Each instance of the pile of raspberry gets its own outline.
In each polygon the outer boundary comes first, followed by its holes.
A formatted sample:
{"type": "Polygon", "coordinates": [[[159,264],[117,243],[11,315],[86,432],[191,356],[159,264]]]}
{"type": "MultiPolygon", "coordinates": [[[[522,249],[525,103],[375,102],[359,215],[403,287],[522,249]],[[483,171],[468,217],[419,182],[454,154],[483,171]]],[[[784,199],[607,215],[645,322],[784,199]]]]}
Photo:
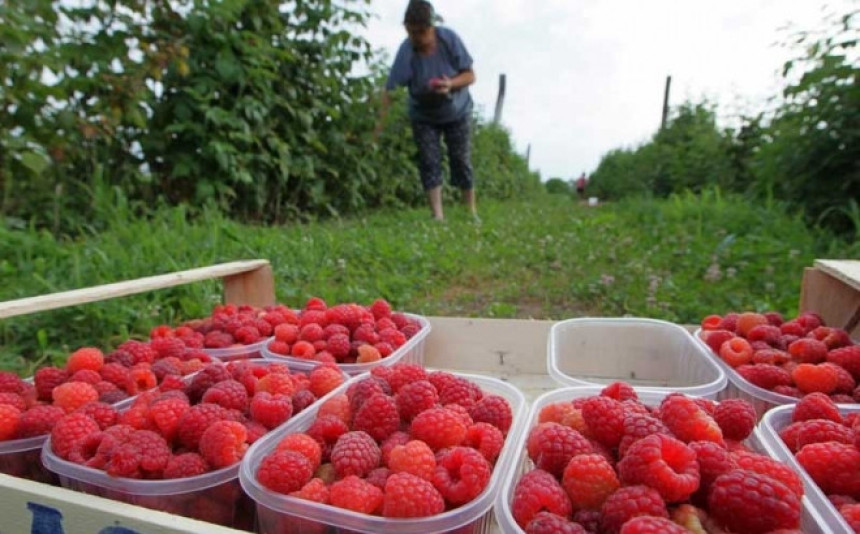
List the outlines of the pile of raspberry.
{"type": "MultiPolygon", "coordinates": [[[[237,360],[229,363],[211,362],[193,376],[183,378],[173,375],[166,377],[158,388],[138,395],[127,410],[120,411],[109,405],[90,403],[63,417],[54,425],[50,438],[51,450],[61,459],[104,471],[111,476],[147,480],[176,479],[196,476],[233,465],[240,461],[250,444],[343,383],[346,377],[335,366],[322,365],[307,373],[291,372],[287,365],[259,360],[237,360]]],[[[158,507],[177,514],[200,517],[197,509],[202,506],[197,495],[188,505],[188,509],[176,509],[175,497],[166,498],[158,507]]],[[[240,492],[231,490],[216,493],[231,516],[240,492]]]]}
{"type": "Polygon", "coordinates": [[[271,491],[360,513],[392,518],[428,517],[459,507],[473,500],[487,488],[513,419],[511,406],[503,396],[486,393],[475,383],[461,376],[443,371],[428,371],[418,365],[398,363],[390,367],[376,367],[370,376],[350,385],[345,391],[332,397],[319,407],[314,420],[303,432],[286,435],[271,453],[262,460],[256,474],[258,481],[271,491]]]}
{"type": "Polygon", "coordinates": [[[845,519],[855,532],[860,532],[860,411],[842,413],[829,397],[820,393],[812,393],[797,402],[792,412],[792,423],[779,431],[779,436],[798,461],[845,519]]]}
{"type": "Polygon", "coordinates": [[[803,488],[800,477],[786,465],[749,449],[744,443],[758,421],[753,407],[741,398],[719,402],[672,393],[654,407],[641,403],[633,387],[620,381],[603,389],[601,394],[545,405],[527,436],[527,454],[534,467],[517,480],[510,505],[514,520],[527,533],[592,533],[611,534],[713,532],[759,533],[799,531],[803,488]]]}
{"type": "Polygon", "coordinates": [[[329,307],[321,298],[310,298],[299,312],[287,317],[286,323],[274,327],[274,339],[268,345],[268,350],[274,354],[327,363],[371,363],[387,357],[420,331],[421,325],[415,320],[402,313],[392,312],[390,304],[385,299],[376,299],[369,307],[353,303],[337,304],[329,307]]]}
{"type": "Polygon", "coordinates": [[[63,367],[49,366],[40,368],[35,372],[31,383],[10,372],[0,372],[0,441],[29,438],[47,434],[60,418],[89,404],[110,405],[155,387],[165,377],[171,375],[185,375],[201,369],[209,357],[198,351],[186,351],[183,344],[183,359],[172,356],[170,349],[162,353],[163,344],[130,340],[125,342],[107,356],[98,348],[88,347],[81,348],[70,354],[63,367]]]}
{"type": "Polygon", "coordinates": [[[828,395],[837,403],[860,403],[860,345],[854,344],[845,330],[824,325],[820,316],[811,312],[802,313],[792,320],[785,321],[780,314],[773,312],[764,313],[744,312],[706,316],[702,322],[701,337],[705,343],[742,377],[754,385],[779,394],[797,398],[816,392],[828,395]]]}
{"type": "MultiPolygon", "coordinates": [[[[195,341],[203,349],[221,349],[251,345],[264,341],[273,335],[273,331],[276,326],[295,319],[295,312],[283,305],[276,305],[260,308],[248,305],[225,304],[214,306],[209,317],[187,321],[178,328],[190,332],[195,341]]],[[[170,332],[170,327],[162,326],[155,330],[164,329],[170,332]]]]}

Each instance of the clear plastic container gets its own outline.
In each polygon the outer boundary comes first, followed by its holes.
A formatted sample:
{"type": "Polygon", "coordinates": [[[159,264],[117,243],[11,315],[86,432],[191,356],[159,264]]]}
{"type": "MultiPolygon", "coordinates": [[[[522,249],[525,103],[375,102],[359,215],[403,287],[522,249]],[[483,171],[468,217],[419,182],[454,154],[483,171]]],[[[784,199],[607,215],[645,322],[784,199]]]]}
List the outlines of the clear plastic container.
{"type": "MultiPolygon", "coordinates": [[[[423,365],[426,338],[431,329],[430,323],[425,317],[407,313],[406,316],[417,321],[421,326],[420,330],[400,347],[394,351],[390,355],[375,362],[368,363],[338,364],[339,368],[350,376],[358,375],[369,371],[375,367],[382,366],[390,366],[398,362],[410,363],[423,365]]],[[[261,349],[262,356],[267,359],[284,362],[292,369],[303,370],[309,370],[318,365],[316,361],[273,353],[268,350],[268,344],[272,340],[268,340],[261,349]]]]}
{"type": "Polygon", "coordinates": [[[58,478],[42,464],[40,456],[42,447],[49,435],[45,434],[40,436],[0,442],[0,473],[44,483],[55,485],[59,484],[58,478]]]}
{"type": "Polygon", "coordinates": [[[212,348],[204,348],[202,351],[211,357],[224,362],[240,359],[245,359],[262,358],[262,353],[263,347],[271,341],[274,337],[268,337],[263,340],[253,344],[236,346],[218,349],[212,348]]]}
{"type": "MultiPolygon", "coordinates": [[[[820,488],[800,464],[779,436],[779,432],[792,423],[794,405],[784,405],[769,410],[762,419],[759,426],[765,447],[769,450],[772,456],[789,465],[800,474],[804,484],[805,492],[812,504],[824,519],[831,532],[842,534],[855,534],[852,529],[820,488]]],[[[860,413],[860,405],[853,405],[843,404],[838,406],[840,411],[844,416],[850,413],[860,413]]]]}
{"type": "MultiPolygon", "coordinates": [[[[431,517],[410,519],[392,519],[358,513],[328,505],[320,504],[272,492],[261,485],[255,476],[262,460],[272,451],[284,436],[306,430],[315,418],[318,405],[303,412],[286,424],[255,443],[242,461],[240,479],[243,489],[257,503],[258,531],[262,534],[320,532],[331,534],[359,532],[364,533],[397,534],[460,533],[489,534],[492,524],[492,506],[501,486],[502,479],[511,468],[527,410],[526,400],[521,392],[509,384],[495,378],[459,373],[454,373],[477,384],[487,393],[503,396],[511,405],[513,418],[506,442],[499,456],[487,488],[471,502],[458,508],[431,517]]],[[[345,392],[349,385],[370,375],[358,375],[335,391],[345,392]]]]}
{"type": "MultiPolygon", "coordinates": [[[[529,432],[536,424],[541,410],[549,404],[598,395],[603,386],[580,386],[557,389],[543,394],[533,402],[524,427],[515,446],[515,452],[511,469],[505,476],[495,504],[495,517],[501,534],[525,534],[515,521],[511,509],[511,504],[516,484],[525,473],[533,469],[533,465],[527,454],[526,444],[529,432]]],[[[806,534],[833,534],[828,523],[808,498],[804,496],[802,503],[801,527],[806,534]]],[[[670,391],[657,391],[636,387],[635,389],[641,402],[649,406],[657,406],[670,391]]],[[[753,449],[773,457],[771,451],[765,446],[763,437],[757,428],[746,442],[753,449]]]]}
{"type": "Polygon", "coordinates": [[[725,362],[705,343],[701,337],[702,329],[697,329],[692,336],[703,348],[708,359],[712,361],[722,369],[728,380],[726,387],[718,394],[717,399],[734,398],[740,398],[748,401],[753,405],[760,420],[767,411],[777,406],[796,403],[799,399],[795,397],[781,394],[756,386],[744,378],[725,362]]]}
{"type": "Polygon", "coordinates": [[[615,381],[624,381],[638,388],[645,388],[657,391],[671,391],[713,399],[726,387],[727,379],[724,372],[708,356],[701,344],[696,342],[686,329],[671,322],[645,318],[578,318],[557,322],[550,329],[547,350],[549,375],[563,386],[605,385],[615,381]]]}
{"type": "MultiPolygon", "coordinates": [[[[242,490],[238,481],[239,463],[218,470],[187,478],[160,480],[142,480],[110,476],[106,472],[64,460],[53,453],[49,436],[44,436],[44,444],[41,448],[41,460],[45,467],[57,476],[61,486],[82,492],[191,518],[198,519],[238,529],[253,530],[255,519],[254,503],[242,490]]],[[[298,417],[323,401],[340,388],[336,388],[294,417],[298,417]]],[[[120,412],[130,408],[135,399],[131,398],[116,404],[120,412]]],[[[252,365],[267,366],[273,362],[257,358],[252,365]]],[[[194,373],[183,378],[188,382],[193,379],[194,373]]],[[[344,373],[344,379],[350,378],[344,373]]]]}

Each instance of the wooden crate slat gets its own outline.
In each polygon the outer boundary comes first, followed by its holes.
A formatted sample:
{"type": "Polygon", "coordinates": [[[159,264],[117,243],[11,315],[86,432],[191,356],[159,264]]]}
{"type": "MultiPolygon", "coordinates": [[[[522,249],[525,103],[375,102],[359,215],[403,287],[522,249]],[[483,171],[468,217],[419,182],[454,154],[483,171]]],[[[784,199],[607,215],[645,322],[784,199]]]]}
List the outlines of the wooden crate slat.
{"type": "Polygon", "coordinates": [[[840,260],[818,259],[814,261],[814,267],[836,278],[855,289],[860,291],[860,260],[840,260]]]}
{"type": "Polygon", "coordinates": [[[854,338],[860,337],[860,291],[842,280],[816,267],[805,269],[801,288],[800,311],[813,311],[819,314],[827,325],[843,328],[854,338]]]}

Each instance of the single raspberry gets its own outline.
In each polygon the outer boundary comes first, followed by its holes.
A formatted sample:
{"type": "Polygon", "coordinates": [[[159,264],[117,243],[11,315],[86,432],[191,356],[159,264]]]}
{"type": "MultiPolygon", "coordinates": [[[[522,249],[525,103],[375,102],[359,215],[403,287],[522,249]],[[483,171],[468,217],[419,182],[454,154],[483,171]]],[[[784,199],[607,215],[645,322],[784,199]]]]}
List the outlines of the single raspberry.
{"type": "Polygon", "coordinates": [[[799,450],[808,444],[832,441],[847,444],[854,444],[855,433],[851,428],[839,423],[824,419],[812,419],[800,422],[796,430],[796,441],[794,450],[799,450]]]}
{"type": "Polygon", "coordinates": [[[831,363],[838,365],[848,371],[856,381],[860,381],[860,345],[850,345],[831,350],[827,353],[826,360],[831,363]]]}
{"type": "Polygon", "coordinates": [[[701,338],[716,355],[720,354],[721,346],[728,341],[736,337],[734,332],[723,329],[718,329],[711,331],[703,331],[701,334],[701,338]]]}
{"type": "Polygon", "coordinates": [[[200,438],[199,449],[202,456],[213,468],[217,469],[229,466],[239,462],[248,448],[247,439],[247,430],[242,423],[234,421],[216,421],[205,430],[200,438]]]}
{"type": "Polygon", "coordinates": [[[704,317],[700,322],[700,327],[704,330],[713,330],[718,329],[722,321],[722,316],[715,314],[711,314],[704,317]]]}
{"type": "Polygon", "coordinates": [[[379,361],[383,356],[381,351],[374,345],[362,344],[357,347],[357,356],[355,362],[358,363],[370,363],[379,361]]]}
{"type": "Polygon", "coordinates": [[[619,488],[620,484],[614,468],[610,462],[602,456],[597,454],[581,454],[571,458],[564,468],[562,475],[562,484],[572,504],[574,510],[585,509],[599,510],[606,498],[619,488]]]}
{"type": "Polygon", "coordinates": [[[670,394],[661,401],[658,414],[661,420],[678,439],[684,442],[700,440],[713,441],[717,443],[723,443],[723,437],[721,429],[711,416],[701,409],[693,399],[680,394],[670,394]]]}
{"type": "Polygon", "coordinates": [[[64,369],[53,367],[44,367],[37,370],[34,374],[34,382],[39,400],[46,401],[52,400],[51,392],[57,386],[65,382],[69,376],[69,372],[64,369]]]}
{"type": "Polygon", "coordinates": [[[638,440],[644,437],[654,434],[662,434],[671,435],[670,431],[662,421],[650,415],[639,413],[626,412],[623,421],[623,436],[618,447],[618,456],[623,457],[630,446],[638,440]]]}
{"type": "Polygon", "coordinates": [[[276,326],[273,331],[274,336],[277,341],[290,345],[294,344],[299,338],[299,329],[297,325],[288,323],[283,323],[276,326]]]}
{"type": "Polygon", "coordinates": [[[323,504],[329,504],[329,488],[323,480],[319,478],[313,478],[299,490],[289,493],[290,496],[306,500],[323,504]]]}
{"type": "Polygon", "coordinates": [[[745,365],[737,368],[736,370],[742,377],[755,386],[768,390],[773,390],[780,386],[790,386],[793,384],[791,374],[785,369],[774,365],[764,364],[756,364],[754,365],[745,365]]]}
{"type": "Polygon", "coordinates": [[[340,480],[334,482],[329,489],[329,503],[333,506],[365,514],[376,514],[382,509],[383,501],[383,491],[371,483],[355,475],[349,475],[340,480]]]}
{"type": "Polygon", "coordinates": [[[289,356],[291,353],[291,345],[276,339],[269,342],[266,348],[272,353],[284,356],[289,356]]]}
{"type": "Polygon", "coordinates": [[[484,456],[490,463],[494,464],[500,453],[504,445],[505,438],[501,431],[496,427],[488,423],[480,422],[468,426],[463,445],[474,448],[484,456]]]}
{"type": "Polygon", "coordinates": [[[741,312],[737,317],[737,325],[735,330],[740,336],[747,337],[753,328],[759,325],[765,325],[769,324],[767,317],[760,313],[749,311],[741,312]]]}
{"type": "Polygon", "coordinates": [[[65,415],[65,411],[61,407],[50,405],[37,405],[22,413],[19,420],[17,438],[26,438],[44,435],[50,433],[55,424],[65,415]]]}
{"type": "Polygon", "coordinates": [[[235,380],[229,379],[217,383],[205,391],[200,402],[217,404],[227,409],[233,409],[243,411],[247,409],[249,404],[248,392],[243,384],[235,380]]]}
{"type": "Polygon", "coordinates": [[[511,503],[511,511],[514,519],[521,528],[525,528],[539,512],[546,511],[565,517],[571,516],[572,508],[571,502],[563,487],[553,475],[546,471],[536,468],[528,472],[520,478],[515,487],[511,503]]]}
{"type": "Polygon", "coordinates": [[[345,326],[341,324],[328,324],[324,329],[325,340],[330,340],[332,336],[336,335],[341,334],[346,336],[348,341],[351,334],[350,329],[345,326]]]}
{"type": "Polygon", "coordinates": [[[837,508],[838,511],[842,516],[854,532],[860,532],[860,504],[855,503],[853,504],[845,504],[837,508]]]}
{"type": "Polygon", "coordinates": [[[352,431],[342,434],[336,441],[331,451],[330,458],[332,463],[339,478],[353,475],[364,477],[372,470],[380,465],[381,455],[380,449],[373,437],[363,431],[352,431]]]}
{"type": "Polygon", "coordinates": [[[714,412],[714,419],[722,431],[724,438],[741,441],[745,439],[752,433],[758,418],[754,407],[748,401],[741,399],[725,399],[718,404],[714,412]]]}
{"type": "Polygon", "coordinates": [[[786,464],[769,457],[753,452],[743,452],[739,451],[731,454],[738,468],[768,476],[780,482],[796,494],[798,498],[802,498],[804,492],[802,482],[798,474],[786,464]]]}
{"type": "Polygon", "coordinates": [[[386,465],[393,473],[404,472],[412,474],[421,478],[432,482],[437,463],[435,454],[425,442],[417,440],[413,440],[401,445],[397,445],[393,447],[388,455],[386,465]]]}
{"type": "Polygon", "coordinates": [[[761,364],[782,365],[791,360],[790,354],[782,350],[774,348],[766,348],[754,352],[751,361],[752,364],[761,364]]]}
{"type": "MultiPolygon", "coordinates": [[[[165,337],[163,338],[155,338],[150,341],[151,348],[157,353],[157,358],[161,358],[176,357],[183,360],[183,355],[187,349],[184,342],[180,339],[175,337],[165,337]]],[[[136,361],[138,358],[136,355],[136,361]]]]}
{"type": "Polygon", "coordinates": [[[838,408],[828,395],[816,392],[804,396],[801,400],[796,403],[792,416],[792,421],[795,422],[811,419],[826,419],[842,424],[842,417],[838,408]]]}
{"type": "Polygon", "coordinates": [[[575,511],[572,518],[574,522],[582,526],[589,533],[596,533],[600,531],[600,522],[601,514],[600,510],[586,510],[584,509],[575,511]]]}
{"type": "Polygon", "coordinates": [[[647,516],[637,516],[623,524],[619,534],[689,534],[689,530],[681,526],[667,518],[647,516]]]}
{"type": "MultiPolygon", "coordinates": [[[[122,352],[131,355],[132,365],[143,363],[151,364],[161,357],[166,357],[161,355],[155,346],[171,345],[176,344],[176,341],[166,341],[160,340],[155,344],[133,340],[127,340],[117,347],[117,352],[122,352]]],[[[182,343],[182,351],[186,347],[182,343]]]]}
{"type": "Polygon", "coordinates": [[[253,420],[261,424],[268,429],[272,429],[289,420],[293,413],[293,405],[291,397],[280,394],[273,395],[267,392],[261,392],[253,396],[250,402],[250,415],[253,420]]]}
{"type": "Polygon", "coordinates": [[[321,403],[317,411],[317,418],[329,415],[339,418],[349,426],[352,420],[352,410],[348,396],[343,393],[339,393],[332,396],[321,403]]]}
{"type": "Polygon", "coordinates": [[[778,342],[781,335],[781,331],[778,327],[771,324],[766,324],[753,327],[749,332],[746,339],[751,342],[763,342],[770,346],[775,346],[778,342]]]}
{"type": "Polygon", "coordinates": [[[188,452],[171,456],[162,474],[164,479],[186,478],[203,474],[209,471],[210,467],[200,454],[192,452],[188,452]]]}
{"type": "Polygon", "coordinates": [[[364,344],[368,344],[372,345],[379,342],[380,338],[374,326],[370,324],[362,324],[355,329],[352,333],[352,340],[364,344]]]}
{"type": "Polygon", "coordinates": [[[27,410],[27,404],[23,397],[17,393],[5,392],[0,392],[0,405],[8,405],[16,408],[22,412],[27,410]]]}
{"type": "Polygon", "coordinates": [[[405,444],[412,440],[411,436],[406,432],[400,431],[396,431],[387,438],[383,440],[380,447],[382,455],[382,461],[383,465],[388,465],[390,461],[390,455],[394,448],[405,444]]]}
{"type": "Polygon", "coordinates": [[[454,404],[458,404],[468,409],[474,407],[482,396],[482,392],[477,385],[461,377],[456,377],[446,382],[439,391],[439,403],[443,405],[454,404]]]}
{"type": "Polygon", "coordinates": [[[696,454],[696,458],[699,468],[700,481],[697,495],[706,497],[713,481],[719,476],[737,468],[737,464],[733,455],[726,449],[722,446],[710,441],[693,441],[687,444],[696,454]]]}
{"type": "Polygon", "coordinates": [[[390,317],[392,311],[391,307],[389,303],[386,299],[382,298],[377,298],[369,307],[369,309],[373,315],[374,318],[378,320],[383,318],[390,317]]]}
{"type": "Polygon", "coordinates": [[[601,390],[600,395],[609,397],[619,401],[632,400],[638,400],[638,395],[632,386],[625,382],[616,381],[608,385],[601,390]]]}
{"type": "Polygon", "coordinates": [[[804,363],[799,365],[792,371],[791,376],[797,388],[804,393],[821,392],[827,394],[833,393],[838,385],[838,375],[833,369],[827,366],[804,363]]]}
{"type": "Polygon", "coordinates": [[[511,426],[513,420],[513,416],[511,407],[507,400],[503,397],[498,395],[485,395],[469,410],[469,414],[475,423],[482,422],[489,423],[498,428],[506,435],[511,426]]]}
{"type": "Polygon", "coordinates": [[[460,445],[465,438],[467,427],[459,417],[451,411],[444,408],[432,408],[422,412],[415,417],[410,426],[410,433],[414,439],[419,439],[425,442],[435,451],[445,448],[460,445]]]}
{"type": "Polygon", "coordinates": [[[300,328],[298,340],[311,343],[315,343],[316,341],[323,340],[325,336],[324,334],[323,327],[316,323],[309,323],[300,328]]]}
{"type": "MultiPolygon", "coordinates": [[[[136,366],[131,369],[131,377],[137,390],[144,391],[157,387],[158,381],[156,375],[149,368],[136,366]]],[[[147,364],[138,364],[144,366],[147,364]]]]}
{"type": "Polygon", "coordinates": [[[323,396],[336,388],[346,381],[343,374],[336,365],[322,365],[314,368],[309,374],[311,392],[318,398],[323,396]]]}
{"type": "MultiPolygon", "coordinates": [[[[379,443],[399,429],[400,425],[400,419],[394,398],[382,393],[377,393],[368,398],[364,403],[355,413],[353,419],[353,430],[364,430],[379,443]]],[[[465,427],[462,432],[465,433],[465,427]]]]}
{"type": "MultiPolygon", "coordinates": [[[[845,369],[838,365],[828,362],[820,363],[820,366],[833,369],[837,376],[837,385],[832,394],[844,394],[850,397],[857,384],[852,375],[845,369]]],[[[853,403],[853,398],[847,401],[849,403],[853,403]]]]}
{"type": "Polygon", "coordinates": [[[408,473],[396,473],[389,476],[385,484],[382,516],[389,518],[402,518],[429,517],[445,511],[445,503],[441,494],[430,482],[408,473]]]}
{"type": "Polygon", "coordinates": [[[137,393],[136,384],[133,382],[130,368],[117,363],[106,363],[99,372],[103,379],[115,385],[119,388],[129,393],[137,393]]]}
{"type": "Polygon", "coordinates": [[[315,439],[320,445],[322,450],[322,457],[323,461],[328,461],[333,447],[341,435],[349,431],[349,427],[340,418],[330,416],[317,417],[305,431],[308,435],[315,439]]]}
{"type": "Polygon", "coordinates": [[[303,454],[290,450],[277,450],[263,459],[257,472],[257,478],[260,484],[273,491],[284,494],[288,494],[299,490],[310,481],[314,473],[311,463],[303,454]]]}
{"type": "Polygon", "coordinates": [[[392,393],[396,394],[403,385],[420,380],[425,380],[428,378],[426,370],[421,366],[417,364],[403,363],[398,363],[391,366],[392,372],[388,380],[392,393]]]}
{"type": "Polygon", "coordinates": [[[310,461],[314,471],[321,465],[322,459],[322,450],[319,443],[312,437],[303,433],[298,433],[294,434],[289,434],[282,439],[276,446],[276,450],[291,450],[299,453],[305,456],[310,461]]]}
{"type": "Polygon", "coordinates": [[[404,385],[396,394],[395,399],[401,419],[409,423],[419,413],[427,409],[434,407],[439,401],[439,396],[436,389],[430,381],[426,380],[421,380],[404,385]]]}
{"type": "Polygon", "coordinates": [[[114,447],[111,452],[109,461],[105,467],[106,472],[112,476],[135,478],[160,478],[171,457],[171,450],[164,438],[155,432],[147,430],[137,430],[132,433],[122,442],[114,447]]]}
{"type": "Polygon", "coordinates": [[[401,332],[395,328],[386,328],[379,331],[380,342],[391,344],[390,345],[395,349],[403,345],[407,340],[406,336],[401,332]]]}
{"type": "Polygon", "coordinates": [[[221,381],[231,379],[229,372],[223,365],[214,363],[206,366],[201,370],[195,374],[186,390],[189,400],[193,403],[198,403],[206,391],[215,384],[221,381]]]}
{"type": "Polygon", "coordinates": [[[526,534],[588,534],[588,531],[581,525],[572,521],[566,517],[562,517],[551,512],[538,512],[524,529],[526,534]]]}
{"type": "Polygon", "coordinates": [[[595,440],[611,448],[618,446],[624,433],[623,425],[625,413],[622,403],[609,397],[601,396],[593,396],[583,400],[581,408],[583,418],[595,440]]]}
{"type": "Polygon", "coordinates": [[[112,405],[101,402],[95,401],[86,404],[76,410],[76,412],[84,413],[96,421],[100,428],[103,430],[115,424],[118,417],[118,412],[112,405]]]}
{"type": "Polygon", "coordinates": [[[720,358],[732,368],[736,368],[742,365],[747,364],[751,361],[754,350],[749,341],[741,337],[734,337],[724,342],[720,347],[719,354],[720,358]]]}
{"type": "Polygon", "coordinates": [[[440,453],[437,461],[437,465],[433,478],[433,484],[440,492],[448,504],[455,507],[468,503],[484,491],[488,484],[493,470],[492,465],[477,451],[468,447],[457,446],[440,453]]]}
{"type": "Polygon", "coordinates": [[[416,322],[413,322],[404,326],[400,330],[407,339],[411,339],[420,332],[422,328],[420,324],[416,322]]]}
{"type": "Polygon", "coordinates": [[[207,428],[216,421],[227,420],[229,417],[229,411],[219,405],[208,403],[193,405],[184,414],[180,420],[177,436],[178,441],[185,447],[190,450],[196,450],[199,445],[201,437],[207,428]]]}
{"type": "Polygon", "coordinates": [[[796,362],[803,363],[816,364],[825,361],[828,350],[827,346],[821,341],[808,337],[803,337],[791,343],[788,347],[788,351],[796,362]]]}
{"type": "Polygon", "coordinates": [[[68,358],[65,366],[67,371],[71,374],[83,369],[87,369],[95,371],[99,371],[104,364],[104,355],[100,349],[92,347],[84,347],[73,352],[68,358]]]}
{"type": "Polygon", "coordinates": [[[17,408],[8,404],[0,405],[0,441],[3,441],[13,439],[19,432],[20,420],[22,411],[17,408]]]}
{"type": "Polygon", "coordinates": [[[170,442],[177,436],[182,418],[190,408],[190,404],[186,397],[175,397],[165,398],[154,401],[150,406],[148,412],[148,417],[152,424],[164,438],[170,442]]]}
{"type": "Polygon", "coordinates": [[[258,342],[262,340],[263,336],[255,325],[249,324],[245,324],[238,328],[233,332],[233,336],[236,342],[237,343],[243,345],[250,345],[258,342]]]}
{"type": "Polygon", "coordinates": [[[273,394],[279,394],[292,396],[297,390],[295,377],[300,376],[283,373],[269,373],[259,379],[256,383],[255,393],[266,392],[273,394]]]}
{"type": "Polygon", "coordinates": [[[601,508],[600,528],[602,532],[609,534],[618,534],[623,524],[635,517],[644,516],[650,516],[668,518],[668,513],[666,505],[657,490],[643,485],[623,486],[610,495],[604,502],[601,508]]]}
{"type": "Polygon", "coordinates": [[[540,423],[530,431],[527,440],[527,449],[528,455],[537,468],[548,472],[559,479],[565,467],[570,459],[580,454],[588,454],[594,452],[592,446],[587,439],[574,429],[555,423],[540,423]]]}
{"type": "Polygon", "coordinates": [[[800,527],[801,502],[797,495],[782,483],[766,475],[740,469],[719,476],[713,483],[708,498],[708,509],[712,517],[720,524],[732,531],[753,534],[764,533],[782,528],[795,529],[800,527]]]}
{"type": "Polygon", "coordinates": [[[666,502],[671,503],[684,501],[698,489],[700,480],[699,470],[695,451],[679,440],[662,434],[653,434],[639,440],[632,444],[623,458],[617,464],[620,480],[627,484],[643,484],[657,490],[666,502]]]}
{"type": "Polygon", "coordinates": [[[796,459],[804,468],[825,494],[842,494],[856,497],[860,496],[860,451],[854,445],[832,442],[816,443],[807,445],[797,452],[796,459]]]}
{"type": "Polygon", "coordinates": [[[175,375],[182,376],[182,361],[176,358],[166,358],[157,361],[152,364],[151,369],[152,372],[156,377],[160,383],[167,375],[175,375]]]}
{"type": "Polygon", "coordinates": [[[82,382],[67,382],[54,388],[52,394],[54,405],[59,406],[69,413],[90,402],[98,401],[99,395],[97,391],[92,385],[82,382]]]}

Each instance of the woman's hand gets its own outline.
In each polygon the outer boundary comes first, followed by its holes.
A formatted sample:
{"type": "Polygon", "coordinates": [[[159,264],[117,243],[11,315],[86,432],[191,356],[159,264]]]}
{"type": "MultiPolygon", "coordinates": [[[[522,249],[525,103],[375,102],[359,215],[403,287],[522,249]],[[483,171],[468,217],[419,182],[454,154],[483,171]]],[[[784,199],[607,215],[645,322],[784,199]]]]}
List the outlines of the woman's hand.
{"type": "Polygon", "coordinates": [[[453,88],[453,84],[451,79],[446,76],[438,77],[431,80],[431,85],[434,92],[438,94],[446,94],[450,93],[453,88]]]}

